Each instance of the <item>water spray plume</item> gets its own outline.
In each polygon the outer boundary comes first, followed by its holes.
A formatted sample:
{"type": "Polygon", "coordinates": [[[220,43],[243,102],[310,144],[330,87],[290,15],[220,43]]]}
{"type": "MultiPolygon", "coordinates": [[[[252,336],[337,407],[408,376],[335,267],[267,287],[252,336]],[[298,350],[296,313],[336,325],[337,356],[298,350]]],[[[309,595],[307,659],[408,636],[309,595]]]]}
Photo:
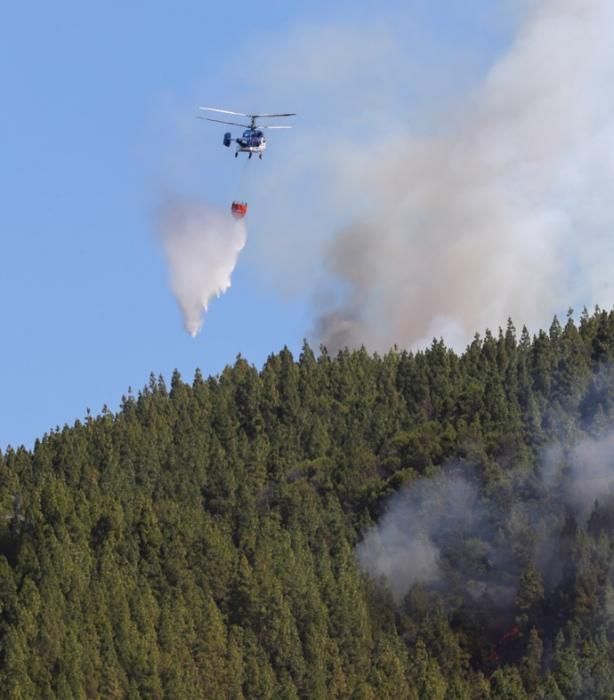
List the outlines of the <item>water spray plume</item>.
{"type": "Polygon", "coordinates": [[[243,221],[234,220],[227,212],[219,211],[196,201],[171,199],[160,209],[159,224],[164,249],[169,268],[170,285],[182,312],[185,330],[194,338],[201,330],[204,315],[212,298],[218,297],[231,287],[231,277],[239,255],[245,244],[247,232],[243,221]]]}

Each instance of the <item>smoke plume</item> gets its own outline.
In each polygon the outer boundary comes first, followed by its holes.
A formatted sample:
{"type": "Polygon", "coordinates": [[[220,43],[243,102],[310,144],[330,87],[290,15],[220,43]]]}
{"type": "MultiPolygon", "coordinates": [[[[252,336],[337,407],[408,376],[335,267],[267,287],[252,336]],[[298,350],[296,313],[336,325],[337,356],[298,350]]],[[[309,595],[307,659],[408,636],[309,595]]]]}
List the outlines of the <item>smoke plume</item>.
{"type": "Polygon", "coordinates": [[[614,4],[608,0],[542,0],[535,2],[509,51],[491,68],[478,91],[449,112],[461,115],[436,133],[406,135],[378,146],[367,168],[354,167],[353,156],[345,156],[353,170],[338,189],[353,181],[358,201],[372,203],[359,221],[344,228],[326,248],[326,262],[335,279],[336,302],[323,304],[316,317],[315,335],[330,349],[363,344],[382,351],[395,343],[403,347],[424,345],[437,335],[461,347],[478,328],[502,326],[508,317],[521,318],[532,328],[571,306],[599,304],[608,307],[614,302],[611,272],[614,261],[612,191],[614,187],[614,42],[610,39],[614,18],[614,4]]]}
{"type": "Polygon", "coordinates": [[[440,476],[417,481],[390,499],[386,512],[375,526],[367,531],[356,551],[362,569],[375,580],[384,581],[398,604],[415,584],[443,592],[456,594],[483,606],[501,609],[510,606],[515,598],[520,574],[528,553],[547,586],[559,584],[569,542],[565,540],[564,527],[571,514],[579,527],[588,528],[597,502],[610,508],[614,502],[614,432],[596,438],[585,436],[572,446],[555,445],[544,451],[538,474],[524,472],[510,474],[507,497],[499,498],[485,494],[474,469],[451,464],[440,476]],[[523,543],[524,552],[519,556],[517,549],[519,543],[523,543]]]}
{"type": "Polygon", "coordinates": [[[611,502],[614,497],[614,432],[598,438],[587,438],[566,451],[559,444],[547,451],[542,470],[543,483],[549,492],[559,493],[559,498],[567,504],[580,524],[586,525],[596,501],[611,502]]]}
{"type": "Polygon", "coordinates": [[[376,579],[385,579],[396,601],[399,602],[414,584],[436,584],[441,578],[441,548],[436,542],[452,523],[466,533],[468,527],[473,528],[481,517],[477,504],[477,493],[475,488],[462,476],[452,476],[420,481],[392,498],[386,513],[376,527],[367,532],[357,549],[358,558],[363,569],[376,579]]]}
{"type": "Polygon", "coordinates": [[[197,202],[174,200],[164,206],[160,213],[160,228],[164,249],[169,267],[170,285],[182,312],[185,330],[194,338],[202,328],[203,316],[212,298],[223,294],[231,285],[231,276],[240,253],[246,243],[246,228],[242,222],[233,220],[228,213],[218,211],[197,202]]]}

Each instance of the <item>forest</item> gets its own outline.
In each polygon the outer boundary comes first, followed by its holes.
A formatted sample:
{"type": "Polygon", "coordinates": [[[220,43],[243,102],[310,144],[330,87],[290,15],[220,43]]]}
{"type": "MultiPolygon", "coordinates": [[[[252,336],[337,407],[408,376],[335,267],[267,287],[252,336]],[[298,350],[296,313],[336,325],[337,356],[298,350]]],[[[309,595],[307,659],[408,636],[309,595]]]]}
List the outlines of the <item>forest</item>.
{"type": "Polygon", "coordinates": [[[432,700],[614,698],[614,312],[597,308],[532,335],[513,326],[476,336],[460,355],[438,338],[423,352],[392,348],[385,356],[348,348],[333,355],[305,344],[297,358],[286,347],[257,369],[240,356],[215,377],[151,376],[143,390],[126,392],[116,413],[107,409],[44,435],[31,449],[9,447],[0,454],[0,696],[8,698],[196,698],[261,699],[326,698],[432,700]]]}

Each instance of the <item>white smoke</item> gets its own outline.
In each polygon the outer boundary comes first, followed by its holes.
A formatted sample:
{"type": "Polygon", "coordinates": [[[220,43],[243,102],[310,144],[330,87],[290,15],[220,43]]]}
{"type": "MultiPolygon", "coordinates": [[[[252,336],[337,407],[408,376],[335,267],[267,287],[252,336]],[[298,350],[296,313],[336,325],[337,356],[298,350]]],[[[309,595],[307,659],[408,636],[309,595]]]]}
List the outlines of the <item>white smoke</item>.
{"type": "Polygon", "coordinates": [[[584,438],[567,451],[558,445],[547,451],[541,475],[545,485],[550,492],[556,491],[560,492],[560,496],[569,507],[580,524],[586,525],[596,501],[611,503],[614,498],[614,432],[595,438],[584,438]]]}
{"type": "Polygon", "coordinates": [[[392,498],[384,515],[376,526],[368,531],[357,548],[357,554],[361,567],[376,580],[384,578],[395,600],[399,602],[414,584],[437,584],[442,577],[440,546],[435,542],[451,532],[467,534],[475,529],[482,520],[483,512],[478,505],[477,489],[461,476],[441,477],[418,481],[392,498]]]}
{"type": "Polygon", "coordinates": [[[411,513],[406,513],[406,517],[399,519],[390,514],[386,517],[379,527],[368,532],[364,540],[359,546],[357,552],[361,567],[375,579],[384,578],[396,602],[400,602],[409,589],[416,583],[427,584],[436,582],[440,577],[439,559],[440,551],[424,530],[419,531],[412,536],[401,524],[409,519],[411,513]]]}
{"type": "Polygon", "coordinates": [[[492,68],[460,123],[450,125],[447,134],[424,137],[408,136],[373,164],[362,185],[376,203],[371,215],[343,230],[326,252],[333,272],[346,288],[335,309],[322,309],[316,326],[321,339],[330,348],[364,343],[382,351],[395,343],[404,346],[422,345],[451,328],[453,338],[467,341],[478,328],[502,326],[510,315],[534,327],[568,306],[598,303],[607,306],[614,302],[611,272],[614,261],[612,191],[614,187],[614,43],[611,39],[614,5],[610,0],[543,0],[536,2],[509,52],[492,68]]]}
{"type": "Polygon", "coordinates": [[[164,249],[169,267],[170,285],[182,312],[186,331],[195,338],[202,326],[204,315],[212,298],[223,294],[231,285],[231,275],[235,267],[238,257],[246,242],[246,228],[243,222],[234,220],[229,213],[217,211],[198,202],[174,200],[164,206],[160,214],[160,228],[164,249]]]}

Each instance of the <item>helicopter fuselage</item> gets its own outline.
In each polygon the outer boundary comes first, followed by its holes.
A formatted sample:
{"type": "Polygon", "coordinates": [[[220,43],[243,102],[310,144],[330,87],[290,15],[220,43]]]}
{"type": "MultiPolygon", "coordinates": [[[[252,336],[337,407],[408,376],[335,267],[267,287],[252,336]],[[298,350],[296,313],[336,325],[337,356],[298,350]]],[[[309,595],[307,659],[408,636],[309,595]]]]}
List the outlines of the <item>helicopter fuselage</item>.
{"type": "Polygon", "coordinates": [[[266,138],[261,130],[257,129],[248,129],[244,131],[242,136],[233,140],[237,143],[237,150],[235,154],[236,156],[240,152],[245,152],[250,154],[259,154],[260,157],[266,148],[266,138]]]}

